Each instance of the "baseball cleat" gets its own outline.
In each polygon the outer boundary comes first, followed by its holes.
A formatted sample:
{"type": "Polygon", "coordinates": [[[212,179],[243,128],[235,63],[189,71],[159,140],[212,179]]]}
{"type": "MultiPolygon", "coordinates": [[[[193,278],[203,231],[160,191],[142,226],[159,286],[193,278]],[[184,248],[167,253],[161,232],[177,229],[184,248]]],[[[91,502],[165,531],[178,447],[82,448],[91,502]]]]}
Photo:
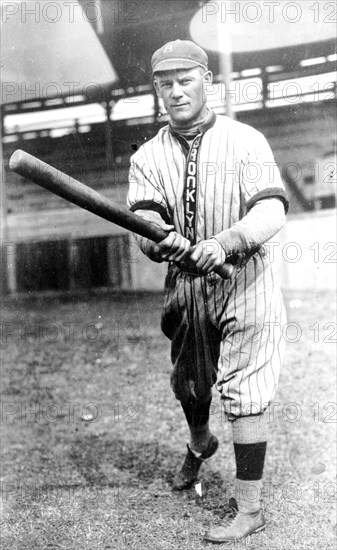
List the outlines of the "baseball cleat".
{"type": "Polygon", "coordinates": [[[214,455],[218,448],[219,443],[217,437],[213,435],[211,435],[207,448],[198,456],[194,453],[188,445],[187,446],[188,451],[183,465],[181,469],[175,477],[173,481],[172,488],[173,490],[178,491],[183,490],[188,488],[197,480],[200,467],[204,461],[214,455]]]}
{"type": "Polygon", "coordinates": [[[219,543],[234,542],[245,538],[253,533],[257,533],[265,529],[266,524],[264,515],[261,509],[255,512],[241,512],[233,509],[231,514],[218,526],[211,529],[204,537],[205,542],[219,543]]]}

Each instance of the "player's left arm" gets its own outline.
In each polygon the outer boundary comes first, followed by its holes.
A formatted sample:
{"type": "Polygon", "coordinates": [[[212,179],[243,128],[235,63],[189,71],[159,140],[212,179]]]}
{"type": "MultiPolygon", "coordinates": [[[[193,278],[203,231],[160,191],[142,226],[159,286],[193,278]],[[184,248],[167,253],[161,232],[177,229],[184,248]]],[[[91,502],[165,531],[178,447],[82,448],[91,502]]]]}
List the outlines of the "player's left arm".
{"type": "Polygon", "coordinates": [[[265,198],[256,202],[246,216],[230,228],[207,240],[201,241],[196,247],[191,257],[196,263],[197,267],[208,273],[214,270],[214,267],[221,265],[225,262],[227,257],[242,253],[247,254],[253,249],[257,249],[263,244],[272,238],[284,225],[286,216],[283,203],[277,198],[265,198]]]}
{"type": "Polygon", "coordinates": [[[209,239],[198,243],[191,257],[196,263],[197,267],[208,273],[213,271],[214,267],[223,264],[226,259],[234,254],[248,254],[272,238],[284,225],[289,204],[281,177],[270,147],[263,135],[251,129],[254,147],[247,150],[247,156],[245,163],[244,177],[240,183],[244,209],[246,213],[238,222],[209,239]],[[251,177],[251,173],[255,174],[255,177],[251,177]]]}

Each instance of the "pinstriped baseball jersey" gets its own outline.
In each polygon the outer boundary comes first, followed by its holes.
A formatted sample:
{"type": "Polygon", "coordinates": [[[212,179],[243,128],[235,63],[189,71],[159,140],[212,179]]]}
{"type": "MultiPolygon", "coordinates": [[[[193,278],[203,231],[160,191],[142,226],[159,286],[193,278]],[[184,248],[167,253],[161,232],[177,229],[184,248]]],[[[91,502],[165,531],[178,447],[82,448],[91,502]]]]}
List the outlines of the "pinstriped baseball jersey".
{"type": "MultiPolygon", "coordinates": [[[[191,387],[197,397],[206,396],[215,381],[223,399],[226,414],[231,418],[263,411],[274,396],[283,356],[283,348],[280,329],[284,319],[283,301],[273,268],[263,247],[259,252],[242,263],[230,280],[223,280],[215,275],[201,277],[182,272],[175,264],[170,265],[166,281],[166,295],[162,320],[162,331],[172,341],[171,354],[174,367],[171,381],[176,397],[183,402],[190,399],[191,387]]],[[[176,231],[197,242],[220,234],[241,219],[257,201],[265,197],[278,197],[286,204],[284,187],[269,146],[262,134],[250,127],[222,116],[215,116],[194,140],[191,147],[168,126],[162,128],[154,138],[139,149],[131,159],[130,182],[128,201],[131,210],[148,209],[158,211],[166,222],[174,224],[176,231]],[[196,161],[196,167],[189,166],[194,143],[197,150],[192,159],[196,161]]]]}
{"type": "MultiPolygon", "coordinates": [[[[228,228],[241,219],[256,200],[265,196],[284,196],[284,187],[269,146],[262,134],[251,127],[223,116],[218,116],[213,118],[201,140],[197,169],[196,214],[196,242],[207,239],[228,228]]],[[[152,140],[142,146],[131,159],[130,182],[128,204],[133,211],[139,208],[155,209],[166,219],[171,221],[179,233],[186,235],[184,194],[185,186],[186,158],[187,153],[181,139],[170,130],[169,126],[164,126],[152,140]]]]}

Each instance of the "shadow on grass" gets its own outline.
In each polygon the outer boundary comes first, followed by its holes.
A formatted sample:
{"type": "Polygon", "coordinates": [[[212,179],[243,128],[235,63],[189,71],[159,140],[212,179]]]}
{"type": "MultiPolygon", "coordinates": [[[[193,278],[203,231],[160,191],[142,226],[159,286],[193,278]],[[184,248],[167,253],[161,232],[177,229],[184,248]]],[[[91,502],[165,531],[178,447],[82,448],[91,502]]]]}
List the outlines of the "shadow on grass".
{"type": "MultiPolygon", "coordinates": [[[[86,437],[77,438],[70,452],[70,458],[80,474],[90,486],[104,486],[114,488],[133,487],[135,488],[141,486],[142,490],[167,494],[171,492],[172,480],[177,470],[182,466],[183,454],[174,452],[170,447],[154,442],[143,442],[118,439],[111,440],[104,436],[102,437],[91,434],[86,437]]],[[[228,501],[225,482],[220,472],[210,470],[204,465],[201,476],[203,491],[203,499],[199,498],[193,486],[186,491],[172,493],[173,499],[182,498],[186,502],[193,503],[202,508],[222,517],[227,509],[228,501]]]]}
{"type": "MultiPolygon", "coordinates": [[[[125,484],[141,484],[144,489],[156,483],[160,482],[168,485],[170,490],[174,475],[181,466],[184,456],[180,453],[174,452],[169,446],[153,442],[144,442],[116,439],[112,440],[91,434],[86,437],[78,438],[72,447],[70,453],[70,457],[78,471],[88,484],[95,484],[113,487],[125,484]]],[[[223,488],[224,481],[220,473],[208,470],[204,465],[201,478],[209,496],[218,498],[223,488]]],[[[195,491],[192,486],[193,500],[195,491]]],[[[182,493],[186,495],[191,494],[187,491],[182,493]]]]}
{"type": "Polygon", "coordinates": [[[172,450],[167,446],[160,445],[156,442],[142,442],[115,438],[111,440],[101,436],[91,434],[85,437],[78,438],[74,443],[70,451],[70,457],[79,472],[88,483],[114,486],[124,479],[123,473],[129,473],[145,486],[152,484],[154,480],[159,478],[169,483],[172,477],[168,465],[170,458],[176,463],[178,458],[172,456],[172,450]],[[114,478],[108,475],[110,470],[114,478]],[[118,474],[116,479],[116,469],[118,474]]]}

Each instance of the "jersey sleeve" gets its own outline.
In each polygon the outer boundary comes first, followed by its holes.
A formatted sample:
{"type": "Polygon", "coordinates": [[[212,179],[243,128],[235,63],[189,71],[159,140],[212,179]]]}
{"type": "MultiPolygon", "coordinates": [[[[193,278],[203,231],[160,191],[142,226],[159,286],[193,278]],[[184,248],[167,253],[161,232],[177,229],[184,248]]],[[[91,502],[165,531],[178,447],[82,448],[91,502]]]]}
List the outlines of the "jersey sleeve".
{"type": "Polygon", "coordinates": [[[150,162],[141,148],[136,154],[131,157],[131,161],[129,175],[129,189],[127,197],[127,204],[131,211],[142,210],[152,210],[158,212],[166,223],[170,223],[170,217],[164,192],[160,182],[160,177],[155,165],[152,168],[150,162]]]}
{"type": "MultiPolygon", "coordinates": [[[[133,213],[140,210],[151,210],[159,213],[162,218],[166,223],[170,223],[170,219],[164,194],[159,182],[159,175],[155,167],[151,168],[149,161],[141,148],[136,154],[132,156],[130,160],[129,181],[129,188],[127,198],[127,205],[133,213]]],[[[159,263],[163,261],[154,255],[153,250],[154,243],[147,238],[134,234],[135,239],[142,252],[151,260],[159,263]]]]}
{"type": "Polygon", "coordinates": [[[241,155],[240,191],[242,203],[242,211],[243,217],[229,228],[213,236],[222,246],[228,256],[235,254],[249,254],[252,250],[256,250],[276,234],[283,226],[285,222],[285,216],[288,211],[289,203],[281,176],[270,147],[266,139],[261,133],[247,126],[242,144],[241,155]]]}
{"type": "Polygon", "coordinates": [[[261,133],[254,130],[252,134],[248,136],[250,141],[245,157],[242,162],[241,175],[241,192],[245,202],[244,209],[247,212],[259,201],[265,198],[278,198],[283,204],[285,212],[288,213],[289,203],[281,176],[270,147],[266,139],[261,133]]]}
{"type": "Polygon", "coordinates": [[[267,200],[264,199],[256,202],[248,213],[239,221],[226,230],[218,234],[213,237],[221,244],[228,257],[234,254],[248,254],[253,250],[257,250],[260,246],[272,238],[284,226],[286,215],[281,202],[276,197],[272,197],[267,200]]]}

